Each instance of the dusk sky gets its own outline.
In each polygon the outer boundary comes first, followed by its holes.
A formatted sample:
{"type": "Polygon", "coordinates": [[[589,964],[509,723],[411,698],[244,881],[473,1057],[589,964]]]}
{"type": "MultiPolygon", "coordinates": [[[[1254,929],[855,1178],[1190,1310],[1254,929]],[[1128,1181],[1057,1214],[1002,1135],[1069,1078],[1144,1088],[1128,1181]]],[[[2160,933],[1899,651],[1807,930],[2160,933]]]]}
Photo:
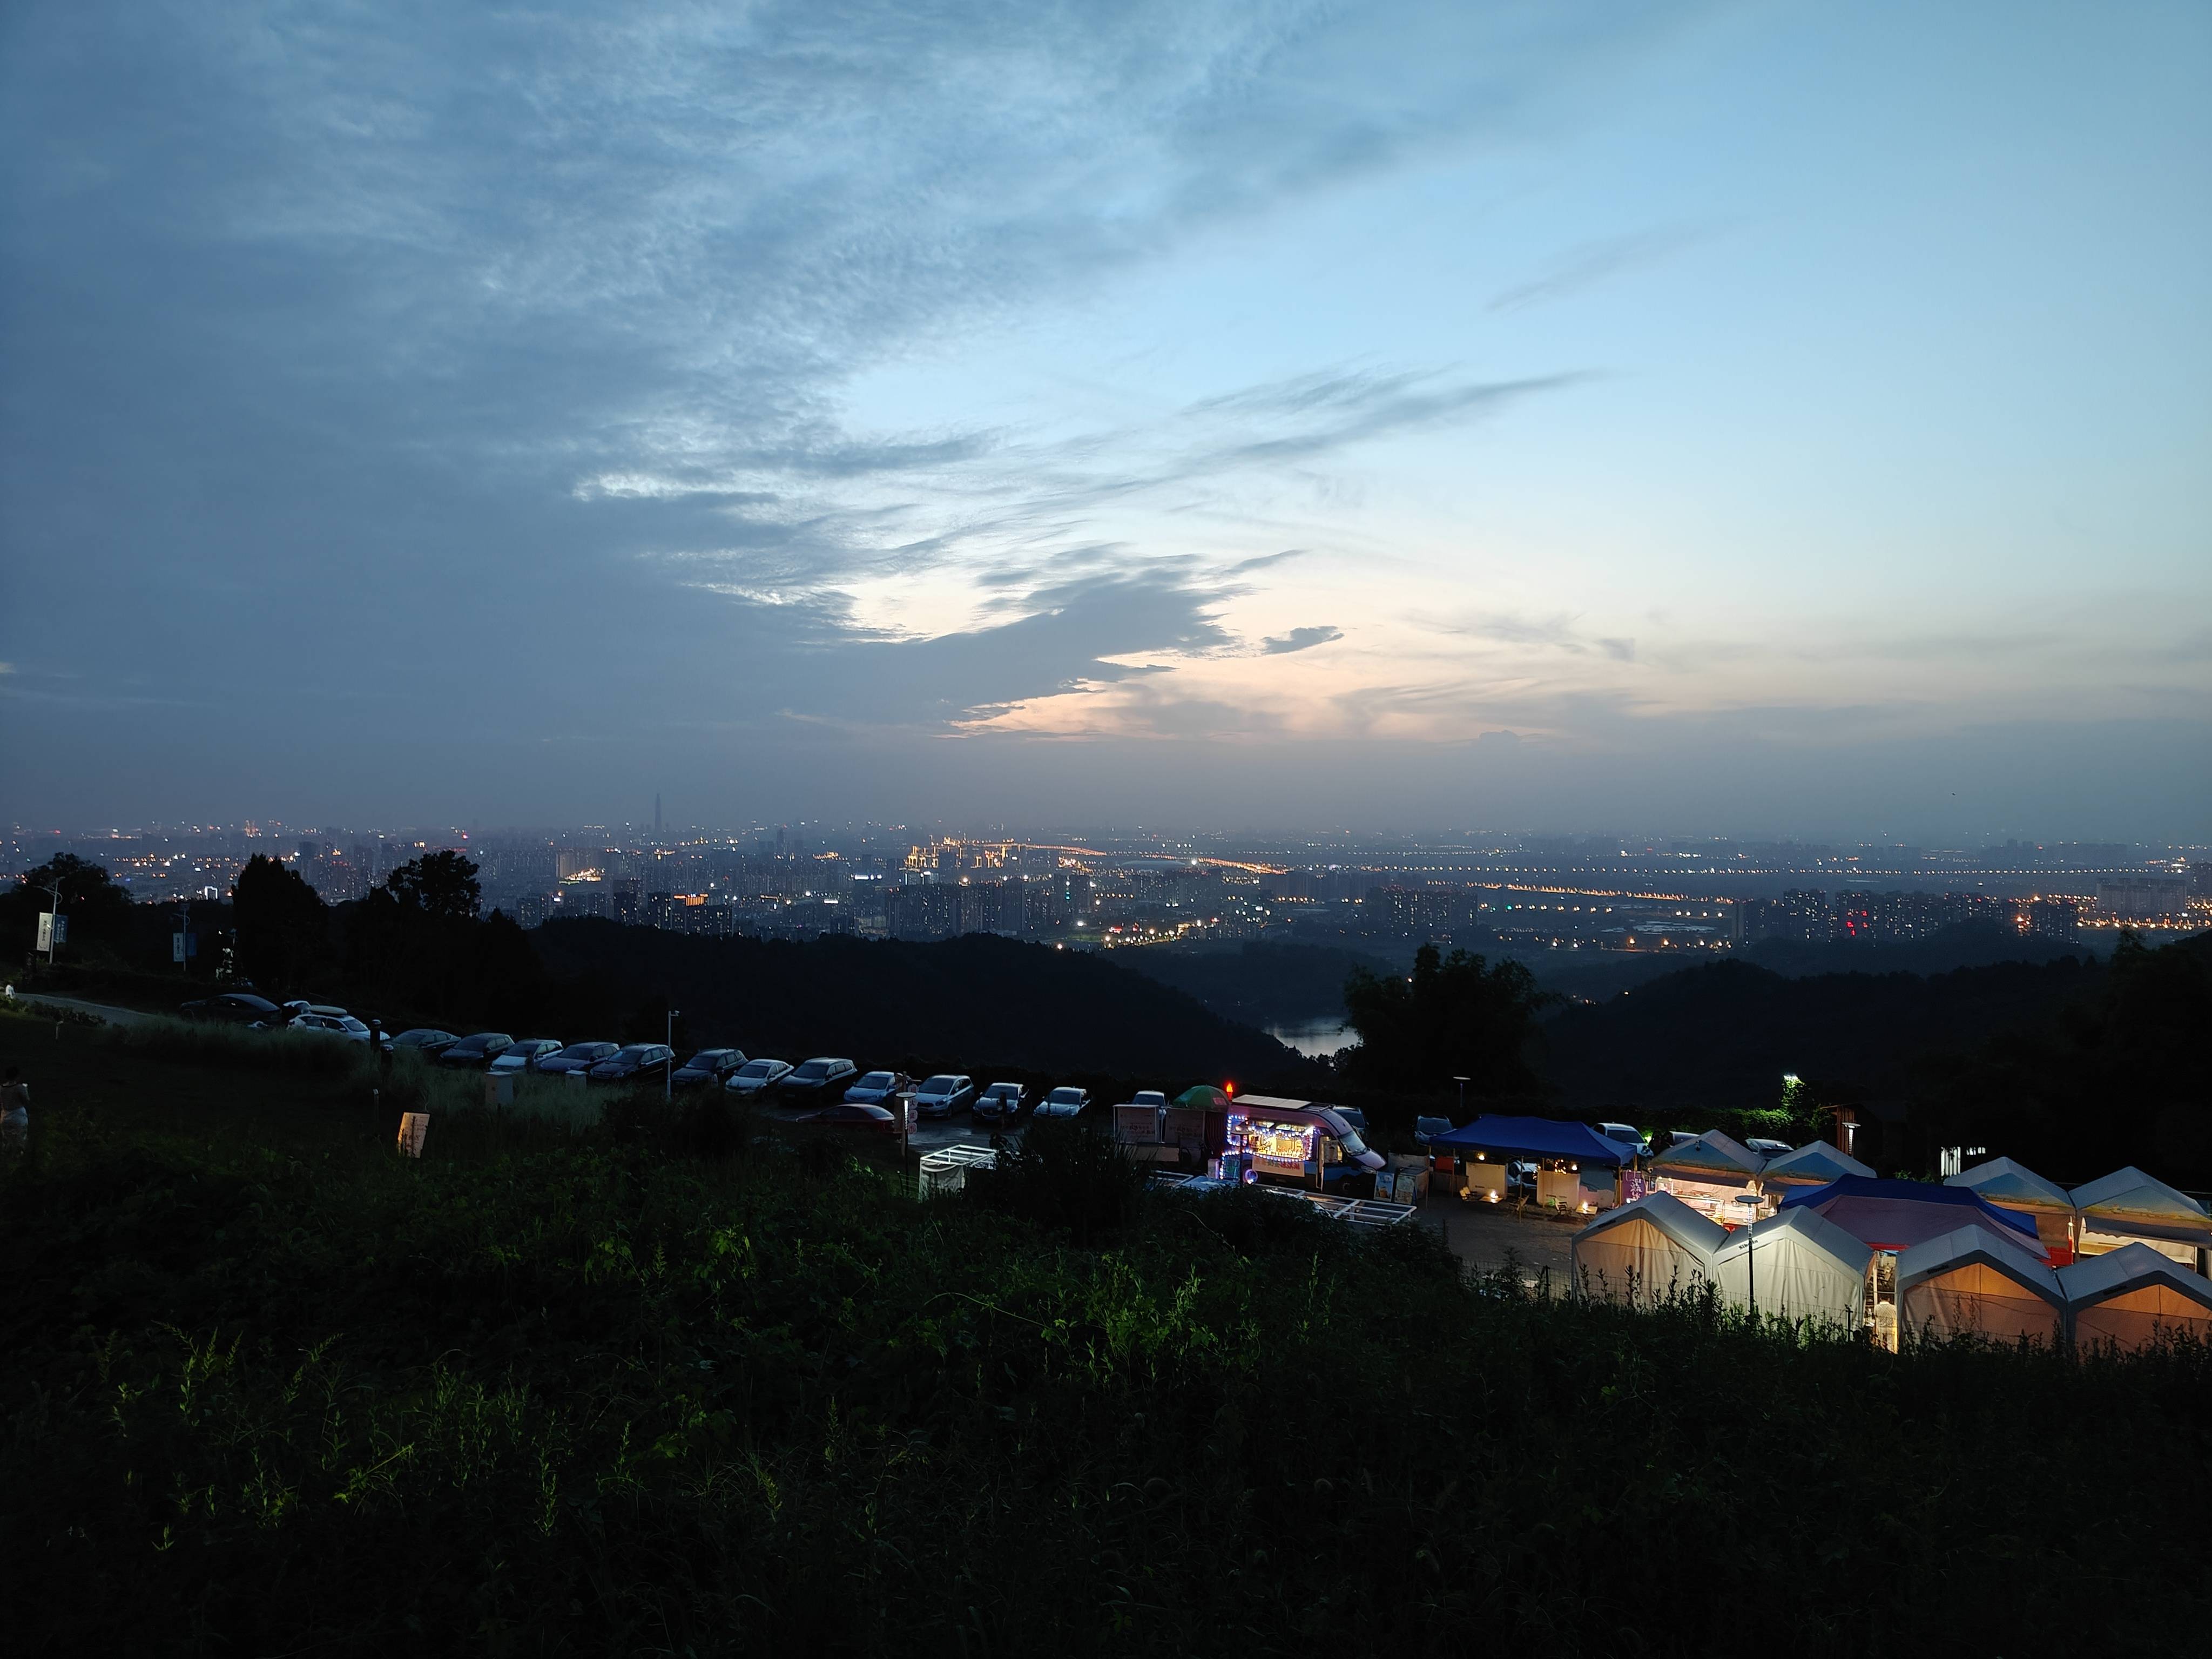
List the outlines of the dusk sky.
{"type": "Polygon", "coordinates": [[[0,817],[56,827],[264,815],[296,823],[604,823],[648,817],[656,789],[681,823],[830,815],[973,823],[1626,829],[1698,833],[2212,838],[2212,9],[2203,5],[766,4],[641,7],[22,3],[0,14],[0,817]]]}

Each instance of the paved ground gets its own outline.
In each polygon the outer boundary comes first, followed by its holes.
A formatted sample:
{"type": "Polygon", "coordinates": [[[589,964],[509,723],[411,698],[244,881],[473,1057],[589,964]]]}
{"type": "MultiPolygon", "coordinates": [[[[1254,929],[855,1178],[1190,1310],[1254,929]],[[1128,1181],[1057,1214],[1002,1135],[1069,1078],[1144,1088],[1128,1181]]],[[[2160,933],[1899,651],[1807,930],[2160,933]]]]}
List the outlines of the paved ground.
{"type": "Polygon", "coordinates": [[[1555,1288],[1566,1288],[1570,1265],[1569,1243],[1578,1224],[1532,1210],[1522,1213],[1502,1206],[1470,1205],[1455,1198],[1432,1199],[1419,1212],[1422,1224],[1441,1228],[1455,1255],[1470,1267],[1485,1272],[1504,1265],[1510,1255],[1520,1267],[1523,1280],[1533,1284],[1540,1270],[1548,1269],[1555,1288]]]}

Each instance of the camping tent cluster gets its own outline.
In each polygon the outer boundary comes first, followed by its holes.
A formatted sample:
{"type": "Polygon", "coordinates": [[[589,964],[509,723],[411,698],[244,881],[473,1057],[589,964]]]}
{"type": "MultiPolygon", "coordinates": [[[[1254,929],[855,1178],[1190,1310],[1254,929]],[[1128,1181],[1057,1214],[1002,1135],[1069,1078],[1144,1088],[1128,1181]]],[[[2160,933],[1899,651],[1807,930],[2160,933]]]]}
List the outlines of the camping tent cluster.
{"type": "Polygon", "coordinates": [[[1792,1190],[1772,1216],[1730,1232],[1663,1191],[1607,1212],[1577,1233],[1571,1249],[1576,1294],[1645,1307],[1706,1286],[1724,1304],[1845,1330],[1871,1328],[1880,1340],[1974,1336],[2001,1341],[2136,1349],[2176,1334],[2212,1342],[2212,1284],[2139,1241],[2054,1269],[2030,1219],[1991,1205],[1972,1189],[1844,1176],[1821,1187],[1792,1190]]]}

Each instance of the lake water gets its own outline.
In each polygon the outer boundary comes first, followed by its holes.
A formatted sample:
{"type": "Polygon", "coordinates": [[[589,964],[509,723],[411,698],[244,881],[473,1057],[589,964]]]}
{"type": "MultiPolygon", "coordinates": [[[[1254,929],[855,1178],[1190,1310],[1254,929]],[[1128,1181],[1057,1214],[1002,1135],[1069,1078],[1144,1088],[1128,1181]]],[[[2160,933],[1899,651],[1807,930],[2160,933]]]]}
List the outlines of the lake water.
{"type": "Polygon", "coordinates": [[[1311,1057],[1326,1056],[1359,1041],[1355,1029],[1335,1019],[1265,1026],[1267,1033],[1301,1054],[1311,1057]]]}

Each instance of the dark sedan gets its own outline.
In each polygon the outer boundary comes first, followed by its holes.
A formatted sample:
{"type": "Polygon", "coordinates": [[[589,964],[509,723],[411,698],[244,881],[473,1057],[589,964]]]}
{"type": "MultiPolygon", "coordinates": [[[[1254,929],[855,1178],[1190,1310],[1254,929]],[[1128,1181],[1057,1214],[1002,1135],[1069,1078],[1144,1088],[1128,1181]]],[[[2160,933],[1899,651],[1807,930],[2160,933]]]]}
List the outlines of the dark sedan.
{"type": "Polygon", "coordinates": [[[588,1077],[596,1083],[618,1083],[634,1080],[673,1062],[673,1050],[665,1044],[629,1044],[590,1068],[588,1077]]]}
{"type": "Polygon", "coordinates": [[[899,1132],[899,1120],[895,1113],[880,1106],[854,1103],[836,1104],[801,1116],[798,1122],[841,1129],[878,1133],[896,1137],[899,1132]]]}
{"type": "Polygon", "coordinates": [[[680,1088],[705,1085],[721,1085],[739,1067],[746,1064],[747,1057],[741,1050],[734,1048],[712,1048],[696,1052],[672,1073],[672,1085],[680,1088]]]}
{"type": "Polygon", "coordinates": [[[186,1019],[249,1024],[266,1021],[280,1024],[283,1023],[283,1012],[276,1003],[249,993],[230,992],[184,1004],[179,1012],[186,1019]]]}
{"type": "Polygon", "coordinates": [[[538,1068],[542,1074],[560,1076],[588,1074],[592,1068],[616,1054],[620,1046],[611,1042],[580,1042],[569,1044],[539,1061],[538,1068]]]}
{"type": "Polygon", "coordinates": [[[803,1062],[781,1080],[781,1088],[786,1096],[818,1098],[827,1095],[840,1096],[858,1074],[858,1068],[849,1058],[818,1057],[803,1062]]]}
{"type": "Polygon", "coordinates": [[[445,1048],[438,1056],[441,1064],[458,1068],[484,1068],[512,1045],[514,1040],[509,1033],[480,1032],[460,1039],[445,1048]]]}
{"type": "Polygon", "coordinates": [[[865,1073],[846,1089],[843,1097],[846,1103],[883,1105],[894,1097],[910,1090],[912,1082],[902,1073],[879,1070],[865,1073]]]}
{"type": "Polygon", "coordinates": [[[455,1034],[435,1028],[411,1028],[399,1033],[391,1039],[394,1049],[413,1049],[428,1057],[438,1055],[459,1039],[455,1034]]]}

